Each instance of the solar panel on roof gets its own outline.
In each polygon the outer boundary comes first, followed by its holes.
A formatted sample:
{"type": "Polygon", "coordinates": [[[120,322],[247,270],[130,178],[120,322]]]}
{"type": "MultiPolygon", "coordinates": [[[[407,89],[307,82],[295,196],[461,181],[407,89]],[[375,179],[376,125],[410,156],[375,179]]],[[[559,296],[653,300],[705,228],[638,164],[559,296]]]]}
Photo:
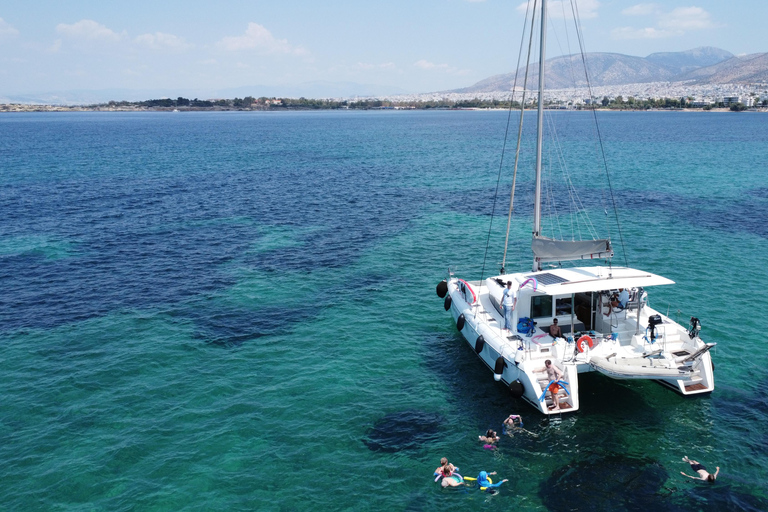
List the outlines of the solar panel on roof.
{"type": "Polygon", "coordinates": [[[559,276],[549,273],[542,274],[525,276],[529,278],[534,278],[541,284],[546,285],[550,285],[563,283],[568,282],[568,279],[563,278],[559,276]]]}

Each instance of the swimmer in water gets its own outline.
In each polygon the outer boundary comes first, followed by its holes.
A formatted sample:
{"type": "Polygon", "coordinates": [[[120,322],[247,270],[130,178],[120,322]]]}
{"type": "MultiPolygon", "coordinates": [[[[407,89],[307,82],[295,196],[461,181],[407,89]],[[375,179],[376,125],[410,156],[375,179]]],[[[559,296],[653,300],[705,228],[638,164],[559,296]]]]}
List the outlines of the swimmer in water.
{"type": "Polygon", "coordinates": [[[521,416],[517,415],[511,414],[508,418],[504,420],[503,424],[506,428],[511,429],[523,426],[523,422],[521,416]]]}
{"type": "Polygon", "coordinates": [[[687,463],[691,465],[692,470],[700,476],[694,476],[688,475],[683,472],[681,472],[682,475],[692,479],[697,479],[714,483],[716,479],[720,469],[719,467],[716,467],[716,471],[714,475],[706,471],[706,469],[703,465],[698,462],[694,460],[690,460],[686,455],[682,460],[687,463]]]}
{"type": "Polygon", "coordinates": [[[437,467],[434,472],[435,475],[441,474],[448,463],[448,459],[446,457],[442,457],[440,461],[440,466],[437,467]]]}
{"type": "Polygon", "coordinates": [[[524,433],[533,437],[538,437],[538,435],[523,428],[523,421],[520,415],[511,414],[509,417],[504,420],[503,425],[503,434],[504,434],[510,437],[514,437],[514,434],[524,433]]]}
{"type": "Polygon", "coordinates": [[[442,487],[455,487],[463,484],[463,478],[457,473],[457,469],[453,464],[449,463],[447,458],[443,457],[441,460],[441,466],[435,469],[436,480],[442,478],[441,483],[442,487]]]}
{"type": "Polygon", "coordinates": [[[491,429],[489,429],[484,436],[478,436],[479,441],[485,442],[485,443],[489,444],[493,444],[500,440],[495,431],[491,429]]]}
{"type": "Polygon", "coordinates": [[[478,487],[485,491],[490,493],[495,494],[497,486],[498,487],[509,480],[508,479],[504,479],[496,483],[492,483],[489,477],[491,475],[496,475],[496,471],[489,473],[485,471],[481,471],[476,479],[474,479],[467,477],[468,480],[476,480],[478,487]]]}

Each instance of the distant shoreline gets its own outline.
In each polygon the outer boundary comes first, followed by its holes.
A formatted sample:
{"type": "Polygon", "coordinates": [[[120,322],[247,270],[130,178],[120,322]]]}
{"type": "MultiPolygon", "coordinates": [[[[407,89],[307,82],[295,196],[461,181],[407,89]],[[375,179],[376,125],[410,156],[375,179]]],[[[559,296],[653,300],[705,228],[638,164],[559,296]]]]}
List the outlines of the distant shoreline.
{"type": "MultiPolygon", "coordinates": [[[[10,103],[0,104],[0,112],[133,112],[242,111],[267,111],[272,112],[289,111],[332,110],[494,110],[520,109],[521,105],[519,101],[480,98],[460,99],[439,98],[424,100],[386,100],[373,98],[361,99],[322,99],[278,97],[258,97],[247,96],[243,98],[201,100],[197,98],[189,99],[185,97],[153,99],[138,101],[111,101],[104,103],[65,105],[10,103]]],[[[713,102],[696,102],[690,97],[637,99],[633,97],[624,98],[620,95],[613,97],[594,97],[590,100],[568,102],[545,100],[544,107],[548,110],[653,111],[744,111],[750,107],[755,110],[760,107],[768,111],[768,100],[753,103],[751,96],[746,105],[735,102],[735,98],[713,102]]],[[[526,101],[525,110],[537,110],[537,103],[526,101]]]]}
{"type": "MultiPolygon", "coordinates": [[[[303,107],[249,108],[245,107],[151,107],[125,106],[115,107],[103,105],[80,106],[13,104],[0,104],[0,113],[87,112],[165,112],[170,113],[193,112],[276,112],[317,111],[381,110],[396,111],[408,110],[435,111],[508,111],[510,107],[438,107],[432,106],[394,107],[321,108],[303,107]]],[[[668,108],[635,108],[601,107],[592,109],[588,107],[574,108],[544,108],[548,111],[561,111],[566,112],[594,110],[600,112],[698,112],[729,113],[734,111],[726,107],[715,107],[707,109],[702,107],[668,108]]],[[[744,111],[768,113],[768,107],[760,107],[744,109],[744,111]]],[[[536,107],[524,109],[528,111],[535,111],[536,107]]],[[[518,106],[513,110],[519,110],[518,106]]]]}

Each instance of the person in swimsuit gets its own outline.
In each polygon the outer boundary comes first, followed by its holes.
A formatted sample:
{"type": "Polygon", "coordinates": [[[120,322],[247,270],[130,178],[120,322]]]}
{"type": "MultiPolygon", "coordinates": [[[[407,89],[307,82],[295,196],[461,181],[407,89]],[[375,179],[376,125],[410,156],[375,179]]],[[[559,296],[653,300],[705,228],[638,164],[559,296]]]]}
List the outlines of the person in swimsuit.
{"type": "Polygon", "coordinates": [[[508,428],[511,429],[523,426],[523,422],[521,416],[517,415],[511,414],[508,418],[504,420],[503,425],[508,428]]]}
{"type": "Polygon", "coordinates": [[[437,467],[434,472],[436,475],[443,472],[443,470],[448,464],[448,460],[446,457],[442,457],[440,461],[440,466],[437,467]]]}
{"type": "Polygon", "coordinates": [[[493,444],[500,440],[500,439],[495,431],[491,429],[490,429],[486,432],[485,436],[480,436],[478,437],[479,441],[482,441],[489,444],[493,444]]]}
{"type": "Polygon", "coordinates": [[[557,383],[564,375],[563,371],[557,368],[549,359],[545,361],[545,367],[543,368],[536,369],[537,372],[546,371],[548,379],[551,383],[548,388],[552,398],[553,405],[549,407],[550,409],[559,410],[560,406],[558,398],[558,394],[560,387],[557,383]]]}
{"type": "Polygon", "coordinates": [[[692,479],[698,479],[703,481],[707,481],[711,483],[715,482],[720,469],[719,467],[716,467],[716,471],[715,474],[708,473],[704,466],[697,461],[691,460],[686,456],[681,460],[691,465],[691,470],[700,476],[694,476],[688,475],[681,471],[681,474],[692,479]]]}
{"type": "Polygon", "coordinates": [[[455,487],[463,484],[463,480],[457,472],[457,468],[451,463],[449,463],[447,458],[443,457],[441,460],[441,465],[436,469],[434,473],[438,478],[442,477],[441,486],[446,487],[450,486],[455,487]]]}
{"type": "Polygon", "coordinates": [[[554,338],[562,338],[563,336],[562,331],[559,325],[558,324],[558,320],[555,318],[549,328],[549,334],[554,338]]]}

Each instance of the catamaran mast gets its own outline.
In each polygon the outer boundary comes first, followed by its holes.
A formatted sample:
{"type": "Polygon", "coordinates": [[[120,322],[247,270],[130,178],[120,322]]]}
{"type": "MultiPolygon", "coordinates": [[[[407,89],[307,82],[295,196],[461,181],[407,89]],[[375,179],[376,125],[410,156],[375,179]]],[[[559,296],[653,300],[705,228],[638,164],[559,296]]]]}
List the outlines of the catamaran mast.
{"type": "MultiPolygon", "coordinates": [[[[540,46],[539,69],[538,104],[537,129],[536,168],[534,212],[533,238],[539,236],[541,229],[541,178],[542,156],[543,116],[544,69],[546,42],[546,0],[541,0],[541,27],[540,46]]],[[[534,257],[533,266],[533,272],[540,270],[540,265],[538,260],[534,257]]]]}

